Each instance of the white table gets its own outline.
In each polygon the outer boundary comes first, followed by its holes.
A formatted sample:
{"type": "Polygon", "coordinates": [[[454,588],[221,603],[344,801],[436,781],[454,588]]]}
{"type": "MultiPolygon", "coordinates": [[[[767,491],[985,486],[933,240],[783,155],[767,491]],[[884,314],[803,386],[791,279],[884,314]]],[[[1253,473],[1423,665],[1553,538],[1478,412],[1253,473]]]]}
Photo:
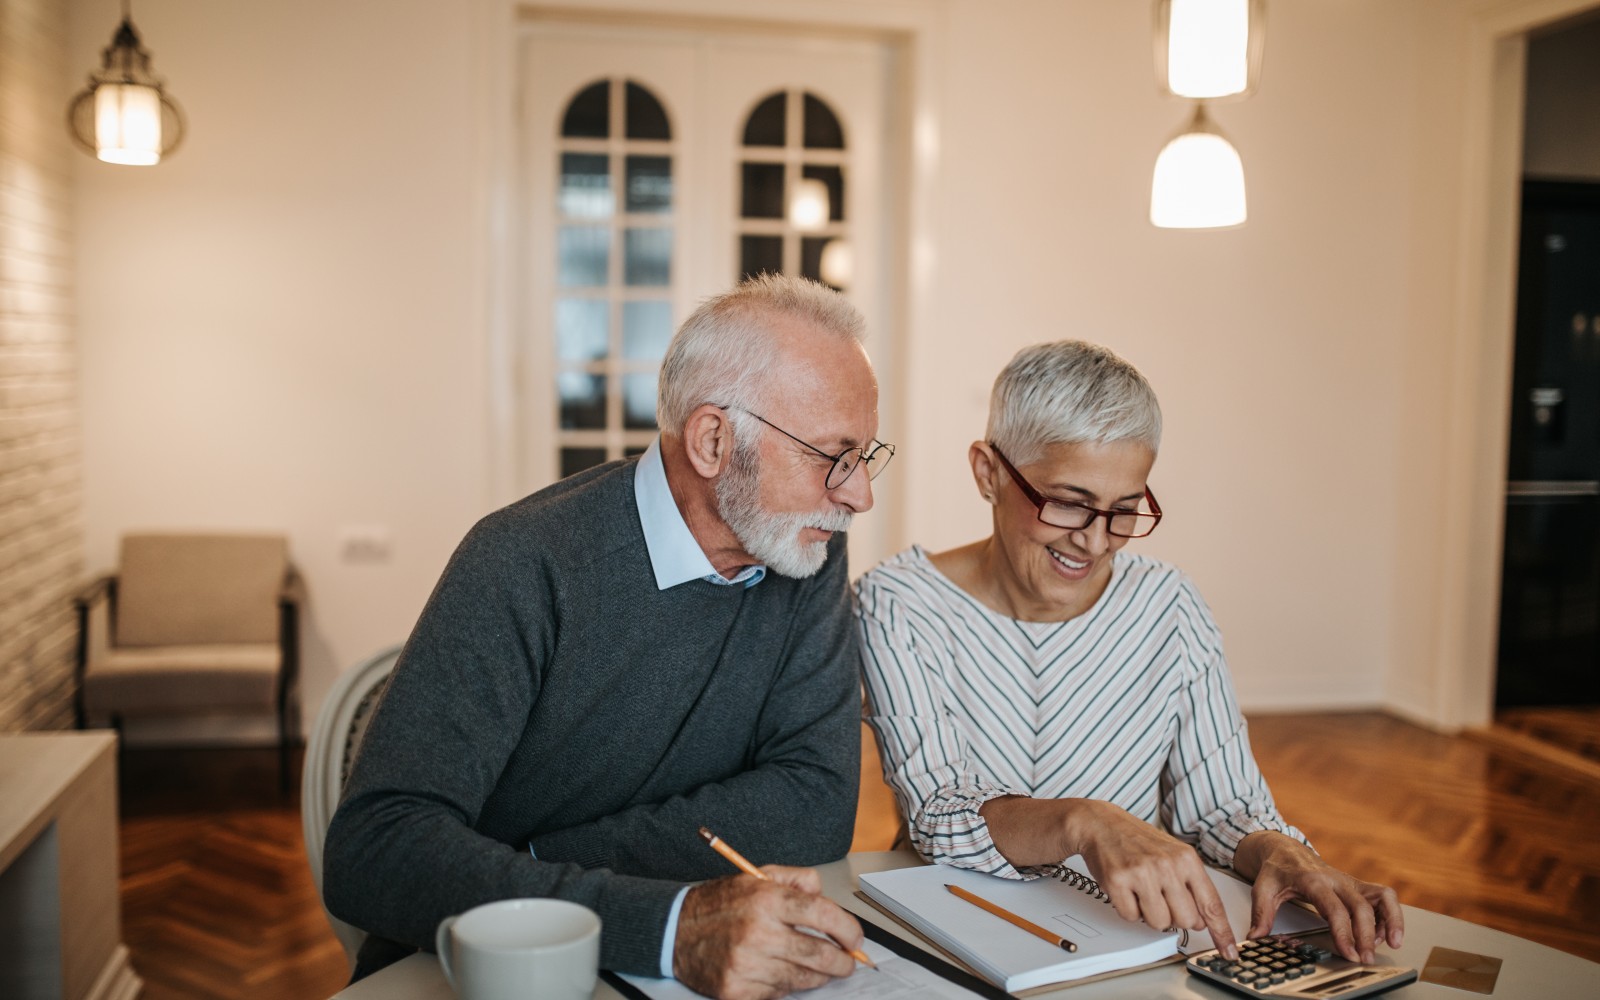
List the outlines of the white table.
{"type": "MultiPolygon", "coordinates": [[[[1600,995],[1600,965],[1500,931],[1421,909],[1405,907],[1406,941],[1398,951],[1380,950],[1398,965],[1421,969],[1434,946],[1502,958],[1504,963],[1493,996],[1499,1000],[1593,1000],[1600,995]]],[[[1219,1000],[1241,996],[1211,984],[1196,982],[1178,962],[1097,982],[1063,986],[1058,992],[1072,1000],[1106,1000],[1112,998],[1219,1000]]],[[[339,992],[335,1000],[451,1000],[452,994],[432,954],[417,954],[339,992]]],[[[825,894],[853,912],[920,945],[921,940],[854,896],[859,874],[918,864],[915,854],[900,852],[857,853],[821,868],[825,894]]],[[[1400,1000],[1443,998],[1470,1000],[1481,995],[1419,981],[1382,995],[1400,1000]]],[[[596,1000],[615,1000],[620,996],[602,981],[595,993],[596,1000]]]]}

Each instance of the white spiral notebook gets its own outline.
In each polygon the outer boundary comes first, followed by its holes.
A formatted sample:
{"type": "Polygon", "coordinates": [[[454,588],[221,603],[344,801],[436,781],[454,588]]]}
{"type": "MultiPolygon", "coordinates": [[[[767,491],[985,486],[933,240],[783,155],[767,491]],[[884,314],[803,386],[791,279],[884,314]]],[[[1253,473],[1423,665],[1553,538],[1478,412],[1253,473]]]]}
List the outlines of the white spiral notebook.
{"type": "MultiPolygon", "coordinates": [[[[1060,876],[1018,881],[947,866],[922,866],[861,875],[860,884],[867,896],[1002,989],[1013,992],[1139,967],[1212,947],[1208,933],[1163,932],[1118,916],[1078,855],[1059,866],[1060,876]],[[950,893],[946,885],[956,885],[1073,942],[1078,950],[1072,954],[950,893]]],[[[1247,932],[1250,912],[1250,887],[1227,873],[1209,868],[1237,936],[1247,932]]],[[[1317,915],[1294,905],[1280,908],[1274,933],[1299,933],[1326,926],[1317,915]]]]}

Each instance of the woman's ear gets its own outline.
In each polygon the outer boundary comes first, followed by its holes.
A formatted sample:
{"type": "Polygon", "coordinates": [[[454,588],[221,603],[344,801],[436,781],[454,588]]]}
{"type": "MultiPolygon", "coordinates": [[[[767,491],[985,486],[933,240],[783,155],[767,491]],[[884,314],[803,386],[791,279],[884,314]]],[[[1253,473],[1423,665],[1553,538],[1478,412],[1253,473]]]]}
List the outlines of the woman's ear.
{"type": "Polygon", "coordinates": [[[994,458],[991,447],[984,441],[974,441],[969,449],[969,459],[978,491],[985,501],[991,505],[995,503],[999,485],[997,473],[998,465],[994,458]]]}
{"type": "Polygon", "coordinates": [[[727,412],[714,404],[705,403],[693,410],[685,424],[683,438],[685,452],[697,474],[708,480],[715,478],[723,472],[731,460],[734,444],[734,430],[727,412]]]}

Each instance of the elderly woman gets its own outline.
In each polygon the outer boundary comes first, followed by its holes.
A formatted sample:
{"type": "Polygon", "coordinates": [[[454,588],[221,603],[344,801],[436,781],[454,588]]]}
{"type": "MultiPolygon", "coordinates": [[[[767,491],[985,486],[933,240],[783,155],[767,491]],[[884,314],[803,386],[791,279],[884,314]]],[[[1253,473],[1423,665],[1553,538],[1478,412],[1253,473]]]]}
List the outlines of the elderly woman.
{"type": "Polygon", "coordinates": [[[1159,927],[1206,928],[1230,958],[1236,941],[1201,858],[1254,881],[1250,937],[1267,934],[1278,907],[1290,899],[1308,900],[1328,921],[1338,950],[1348,959],[1371,961],[1376,940],[1400,946],[1404,921],[1394,892],[1329,867],[1279,814],[1252,754],[1227,673],[1218,629],[1192,581],[1172,565],[1122,549],[1158,526],[1162,512],[1147,482],[1158,448],[1162,422],[1154,392],[1136,369],[1104,348],[1074,340],[1029,347],[1016,356],[994,383],[987,439],[970,445],[969,456],[979,495],[992,507],[993,533],[981,541],[933,554],[916,545],[865,574],[856,587],[870,721],[914,845],[926,859],[1014,878],[1080,853],[1120,914],[1159,927]]]}

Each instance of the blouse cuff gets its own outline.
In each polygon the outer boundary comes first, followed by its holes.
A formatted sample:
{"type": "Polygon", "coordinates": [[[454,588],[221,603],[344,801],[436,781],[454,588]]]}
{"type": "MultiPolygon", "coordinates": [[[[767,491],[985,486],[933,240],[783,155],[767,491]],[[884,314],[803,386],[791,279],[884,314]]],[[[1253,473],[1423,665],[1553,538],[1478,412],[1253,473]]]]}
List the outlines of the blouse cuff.
{"type": "Polygon", "coordinates": [[[928,862],[970,869],[1011,879],[1029,879],[1036,876],[1023,874],[1013,867],[995,847],[987,823],[979,809],[990,799],[1009,796],[1030,797],[1025,791],[980,782],[972,785],[942,790],[930,798],[911,824],[912,843],[928,862]]]}
{"type": "Polygon", "coordinates": [[[1267,831],[1281,833],[1315,850],[1303,832],[1276,816],[1237,815],[1228,817],[1205,832],[1198,846],[1203,856],[1218,866],[1232,868],[1236,851],[1240,843],[1252,833],[1267,831]]]}

